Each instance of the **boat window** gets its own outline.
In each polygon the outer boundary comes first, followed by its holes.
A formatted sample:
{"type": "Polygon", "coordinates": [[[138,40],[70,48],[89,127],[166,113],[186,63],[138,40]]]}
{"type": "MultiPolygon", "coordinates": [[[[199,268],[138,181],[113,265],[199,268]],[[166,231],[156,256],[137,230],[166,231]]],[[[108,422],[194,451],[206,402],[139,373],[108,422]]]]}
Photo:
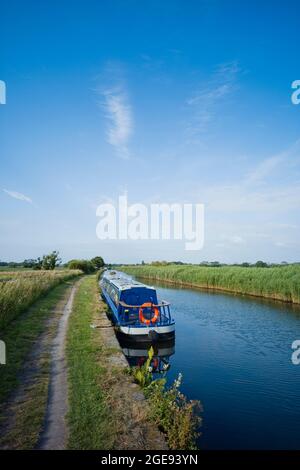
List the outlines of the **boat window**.
{"type": "Polygon", "coordinates": [[[107,289],[108,294],[112,301],[117,307],[118,305],[119,300],[118,289],[116,287],[110,284],[107,289]]]}

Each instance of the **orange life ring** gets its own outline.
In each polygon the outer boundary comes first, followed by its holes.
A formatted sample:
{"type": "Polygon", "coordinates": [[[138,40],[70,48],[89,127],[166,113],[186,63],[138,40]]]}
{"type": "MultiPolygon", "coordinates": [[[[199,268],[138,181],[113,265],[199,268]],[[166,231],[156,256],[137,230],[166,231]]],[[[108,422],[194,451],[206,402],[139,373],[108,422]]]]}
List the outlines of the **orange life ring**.
{"type": "Polygon", "coordinates": [[[157,321],[159,314],[159,309],[151,303],[149,302],[144,302],[146,303],[142,304],[139,310],[139,318],[140,322],[144,323],[147,325],[151,324],[149,323],[154,323],[157,321]],[[145,318],[143,314],[143,309],[145,308],[149,308],[149,307],[154,311],[154,315],[151,319],[151,320],[145,318]]]}

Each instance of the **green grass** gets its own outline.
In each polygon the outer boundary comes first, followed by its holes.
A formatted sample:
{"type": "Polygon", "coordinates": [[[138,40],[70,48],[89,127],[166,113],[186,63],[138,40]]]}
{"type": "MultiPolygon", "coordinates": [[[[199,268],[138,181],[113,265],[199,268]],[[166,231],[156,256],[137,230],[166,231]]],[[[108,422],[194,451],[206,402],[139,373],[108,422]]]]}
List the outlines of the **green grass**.
{"type": "Polygon", "coordinates": [[[19,267],[14,267],[4,266],[0,266],[0,272],[7,271],[14,272],[23,271],[27,271],[28,269],[29,268],[19,267]]]}
{"type": "Polygon", "coordinates": [[[215,268],[192,265],[183,265],[151,266],[126,266],[119,268],[127,273],[149,279],[167,281],[183,285],[222,290],[235,293],[252,295],[262,297],[296,303],[300,303],[300,265],[294,265],[268,268],[225,266],[215,268]]]}
{"type": "MultiPolygon", "coordinates": [[[[1,339],[5,341],[7,354],[6,365],[0,366],[0,408],[2,421],[6,410],[6,401],[11,394],[17,387],[23,378],[21,374],[23,367],[28,356],[36,342],[45,330],[45,323],[53,314],[55,307],[64,297],[70,285],[67,283],[61,283],[52,290],[44,297],[40,299],[25,313],[9,324],[1,335],[1,339]]],[[[39,361],[39,369],[36,375],[36,379],[34,383],[28,385],[26,392],[26,400],[18,405],[15,410],[15,421],[13,429],[10,430],[9,435],[1,436],[1,444],[4,443],[12,448],[32,448],[36,442],[42,425],[47,399],[50,361],[49,354],[45,354],[39,361]]]]}
{"type": "Polygon", "coordinates": [[[67,339],[67,350],[69,393],[69,411],[68,415],[69,433],[68,448],[73,449],[112,449],[115,437],[115,433],[110,409],[107,403],[107,398],[103,388],[103,383],[105,375],[105,363],[103,359],[103,348],[100,341],[95,341],[95,335],[99,335],[99,331],[95,330],[90,327],[99,304],[98,299],[98,292],[95,275],[84,278],[75,296],[73,310],[69,320],[67,339]],[[100,364],[101,356],[104,363],[100,364]]]}
{"type": "Polygon", "coordinates": [[[67,339],[67,350],[69,393],[69,408],[68,417],[69,435],[68,448],[83,450],[91,449],[126,450],[164,449],[165,445],[156,425],[150,418],[150,407],[146,401],[136,397],[140,394],[138,385],[133,383],[133,378],[128,367],[124,367],[123,355],[115,340],[114,331],[110,328],[106,328],[109,324],[105,314],[106,306],[99,298],[99,290],[96,280],[98,276],[92,275],[84,279],[75,296],[72,313],[70,317],[67,339]],[[98,325],[98,329],[89,328],[91,323],[98,325]]]}
{"type": "Polygon", "coordinates": [[[54,287],[63,282],[73,278],[81,273],[81,271],[73,270],[36,271],[30,270],[24,271],[0,271],[0,330],[4,328],[20,314],[29,308],[40,296],[44,295],[54,287]]]}
{"type": "Polygon", "coordinates": [[[200,411],[202,411],[201,403],[196,400],[188,400],[184,394],[180,391],[180,387],[182,379],[182,374],[179,374],[171,386],[166,386],[167,381],[166,378],[154,378],[152,373],[149,370],[154,353],[153,346],[148,351],[148,357],[146,361],[142,366],[130,369],[137,383],[142,387],[146,397],[150,406],[150,411],[149,416],[153,421],[163,431],[166,436],[170,450],[177,450],[181,449],[188,450],[192,450],[197,449],[197,439],[200,435],[198,430],[202,422],[200,415],[200,411]]]}

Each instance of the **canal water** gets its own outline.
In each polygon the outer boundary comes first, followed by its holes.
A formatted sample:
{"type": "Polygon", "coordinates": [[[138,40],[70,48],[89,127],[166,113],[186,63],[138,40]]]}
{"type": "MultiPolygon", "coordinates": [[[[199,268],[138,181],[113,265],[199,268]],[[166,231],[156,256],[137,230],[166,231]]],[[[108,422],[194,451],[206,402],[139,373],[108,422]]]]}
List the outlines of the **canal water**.
{"type": "Polygon", "coordinates": [[[203,415],[202,435],[199,440],[199,447],[205,449],[300,449],[300,366],[293,365],[291,358],[292,353],[291,344],[296,339],[300,339],[300,309],[281,303],[259,300],[247,297],[167,286],[161,283],[152,283],[157,289],[159,299],[170,301],[172,305],[172,313],[176,321],[176,331],[175,352],[170,358],[171,366],[166,375],[170,384],[181,371],[183,375],[182,390],[189,399],[200,399],[203,407],[203,415]]]}

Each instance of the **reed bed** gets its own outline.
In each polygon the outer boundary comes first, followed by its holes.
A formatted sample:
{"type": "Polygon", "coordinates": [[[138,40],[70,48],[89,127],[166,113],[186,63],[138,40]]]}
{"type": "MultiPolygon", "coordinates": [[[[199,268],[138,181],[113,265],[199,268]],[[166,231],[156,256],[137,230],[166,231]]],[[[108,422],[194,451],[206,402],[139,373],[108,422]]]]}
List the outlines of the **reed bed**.
{"type": "Polygon", "coordinates": [[[83,273],[78,270],[57,270],[53,271],[22,271],[0,272],[0,329],[2,329],[15,318],[29,307],[40,297],[45,294],[51,289],[61,283],[69,280],[83,273]]]}
{"type": "Polygon", "coordinates": [[[165,281],[174,283],[184,286],[188,286],[222,290],[235,293],[244,294],[267,298],[300,304],[300,265],[291,265],[265,268],[253,267],[240,267],[234,266],[208,267],[192,265],[183,265],[151,266],[148,265],[144,266],[125,266],[120,269],[132,275],[149,279],[165,281]]]}

